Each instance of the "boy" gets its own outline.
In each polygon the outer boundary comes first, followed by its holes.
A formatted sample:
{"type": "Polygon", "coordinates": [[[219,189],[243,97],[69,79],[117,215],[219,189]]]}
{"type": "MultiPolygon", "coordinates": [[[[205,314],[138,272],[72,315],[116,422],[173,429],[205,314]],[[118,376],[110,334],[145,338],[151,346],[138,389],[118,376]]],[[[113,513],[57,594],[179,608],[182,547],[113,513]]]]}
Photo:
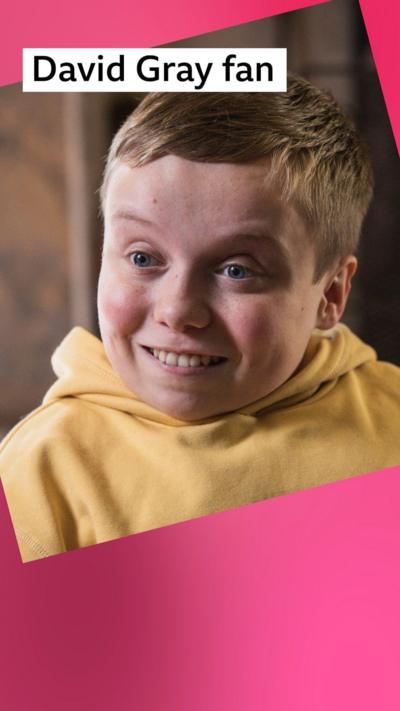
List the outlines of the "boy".
{"type": "Polygon", "coordinates": [[[289,77],[287,94],[149,94],[115,136],[108,158],[102,190],[105,229],[104,248],[98,295],[99,320],[102,342],[82,329],[73,329],[52,357],[58,379],[45,396],[43,405],[13,429],[4,442],[0,458],[2,478],[23,560],[27,561],[397,464],[400,460],[400,447],[397,433],[399,379],[396,367],[376,361],[375,353],[340,323],[357,263],[354,252],[372,193],[372,172],[359,137],[333,100],[301,78],[289,77]]]}

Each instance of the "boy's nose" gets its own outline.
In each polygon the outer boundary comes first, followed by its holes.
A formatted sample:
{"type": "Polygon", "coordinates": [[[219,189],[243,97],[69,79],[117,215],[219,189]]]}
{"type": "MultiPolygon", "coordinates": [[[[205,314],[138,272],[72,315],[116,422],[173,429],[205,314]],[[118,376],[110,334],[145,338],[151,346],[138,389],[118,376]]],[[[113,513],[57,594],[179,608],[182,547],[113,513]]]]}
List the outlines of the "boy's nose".
{"type": "Polygon", "coordinates": [[[211,318],[211,311],[206,301],[206,297],[204,291],[199,284],[195,284],[194,280],[189,277],[175,275],[171,276],[157,291],[154,307],[154,317],[157,322],[166,325],[171,329],[178,332],[182,332],[188,328],[204,328],[209,325],[211,318]]]}

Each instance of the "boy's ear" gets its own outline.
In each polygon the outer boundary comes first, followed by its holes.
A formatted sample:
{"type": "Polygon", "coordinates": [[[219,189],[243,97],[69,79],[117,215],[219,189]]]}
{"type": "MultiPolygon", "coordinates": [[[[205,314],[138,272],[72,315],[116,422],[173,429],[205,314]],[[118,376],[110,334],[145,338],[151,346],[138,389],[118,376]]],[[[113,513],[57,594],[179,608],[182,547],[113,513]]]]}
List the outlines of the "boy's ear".
{"type": "Polygon", "coordinates": [[[322,280],[325,282],[323,295],[319,305],[317,314],[316,327],[323,330],[332,328],[340,319],[344,311],[347,301],[351,286],[351,281],[357,269],[358,263],[355,255],[349,255],[341,260],[334,271],[330,271],[322,280]]]}

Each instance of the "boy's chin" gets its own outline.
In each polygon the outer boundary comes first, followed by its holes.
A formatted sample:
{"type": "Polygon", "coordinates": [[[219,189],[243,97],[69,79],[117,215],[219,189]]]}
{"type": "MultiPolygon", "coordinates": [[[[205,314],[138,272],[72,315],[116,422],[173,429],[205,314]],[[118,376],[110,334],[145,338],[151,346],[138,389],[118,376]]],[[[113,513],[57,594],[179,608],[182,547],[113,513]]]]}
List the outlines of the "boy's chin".
{"type": "Polygon", "coordinates": [[[224,408],[223,403],[212,402],[210,398],[170,398],[142,398],[145,402],[169,417],[186,422],[191,423],[215,417],[221,416],[232,410],[228,405],[224,408]]]}
{"type": "Polygon", "coordinates": [[[190,403],[172,404],[167,404],[162,403],[154,406],[166,415],[175,419],[190,423],[196,422],[202,420],[223,415],[224,411],[219,406],[212,407],[211,404],[194,405],[190,403]]]}

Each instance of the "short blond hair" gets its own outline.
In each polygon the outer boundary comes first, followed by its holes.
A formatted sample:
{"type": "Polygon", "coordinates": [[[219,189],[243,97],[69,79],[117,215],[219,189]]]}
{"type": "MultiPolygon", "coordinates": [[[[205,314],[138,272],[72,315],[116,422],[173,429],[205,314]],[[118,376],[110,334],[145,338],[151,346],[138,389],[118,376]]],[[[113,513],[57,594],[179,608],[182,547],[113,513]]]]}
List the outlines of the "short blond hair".
{"type": "Polygon", "coordinates": [[[149,93],[131,114],[114,137],[108,155],[101,192],[103,206],[111,172],[119,160],[136,168],[169,154],[199,162],[245,163],[268,156],[270,175],[277,181],[284,200],[292,201],[309,226],[316,245],[316,281],[339,258],[355,252],[359,240],[362,224],[372,197],[373,189],[373,174],[367,150],[351,122],[331,95],[312,85],[301,77],[289,75],[287,93],[149,93]]]}

